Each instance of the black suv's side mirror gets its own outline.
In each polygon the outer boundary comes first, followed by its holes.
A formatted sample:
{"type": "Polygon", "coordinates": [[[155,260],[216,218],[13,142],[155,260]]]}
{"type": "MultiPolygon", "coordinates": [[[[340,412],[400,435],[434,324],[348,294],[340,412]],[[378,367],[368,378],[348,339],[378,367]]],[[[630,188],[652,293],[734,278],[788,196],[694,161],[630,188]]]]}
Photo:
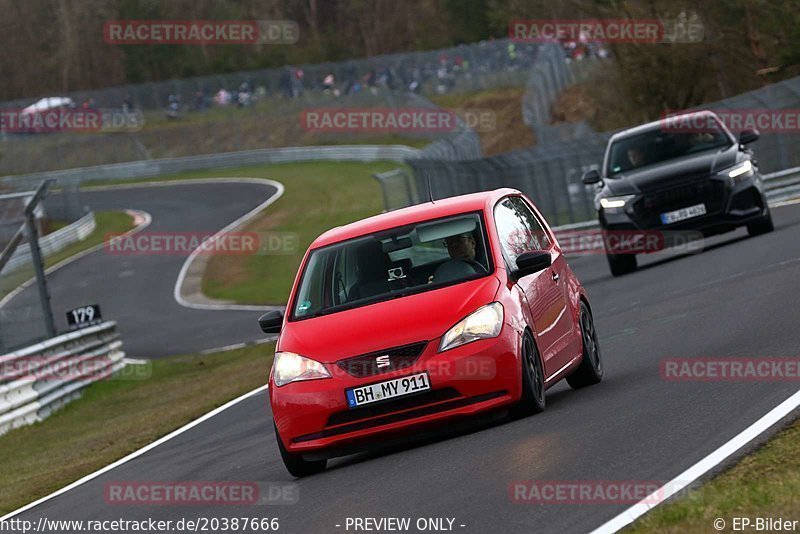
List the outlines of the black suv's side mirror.
{"type": "Polygon", "coordinates": [[[759,131],[755,129],[746,129],[741,131],[739,135],[739,142],[742,146],[753,142],[757,140],[760,136],[759,131]]]}
{"type": "Polygon", "coordinates": [[[267,334],[277,334],[280,332],[284,317],[284,312],[280,310],[273,310],[265,313],[258,319],[259,325],[263,332],[267,334]]]}
{"type": "Polygon", "coordinates": [[[587,185],[598,184],[601,180],[599,172],[595,169],[593,169],[588,171],[584,174],[582,178],[582,182],[587,185]]]}
{"type": "Polygon", "coordinates": [[[519,255],[516,260],[517,268],[513,274],[516,279],[544,270],[552,264],[552,259],[550,253],[546,251],[535,251],[531,252],[526,252],[519,255]]]}

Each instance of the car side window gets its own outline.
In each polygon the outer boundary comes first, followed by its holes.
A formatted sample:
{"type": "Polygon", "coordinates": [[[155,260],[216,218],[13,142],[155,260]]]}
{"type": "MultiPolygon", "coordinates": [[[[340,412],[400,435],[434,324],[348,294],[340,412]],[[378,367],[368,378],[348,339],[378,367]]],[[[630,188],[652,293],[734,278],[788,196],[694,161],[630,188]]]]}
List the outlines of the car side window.
{"type": "Polygon", "coordinates": [[[530,241],[530,245],[534,247],[532,250],[548,250],[551,246],[551,241],[544,227],[537,216],[533,212],[523,198],[519,197],[511,197],[511,202],[524,220],[529,231],[530,241]]]}
{"type": "Polygon", "coordinates": [[[521,253],[541,250],[548,250],[550,246],[550,241],[545,231],[532,212],[520,197],[508,197],[495,206],[494,214],[496,227],[505,258],[511,269],[517,269],[516,260],[521,253]]]}

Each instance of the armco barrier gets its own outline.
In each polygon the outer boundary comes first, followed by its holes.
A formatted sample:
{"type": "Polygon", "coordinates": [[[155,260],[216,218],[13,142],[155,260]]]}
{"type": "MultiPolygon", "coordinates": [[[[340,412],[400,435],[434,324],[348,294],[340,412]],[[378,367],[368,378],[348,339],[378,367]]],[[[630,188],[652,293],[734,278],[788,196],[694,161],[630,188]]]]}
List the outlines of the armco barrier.
{"type": "MultiPolygon", "coordinates": [[[[90,211],[80,219],[66,226],[39,239],[39,244],[42,255],[47,257],[61,250],[71,244],[82,240],[91,234],[96,228],[96,224],[94,213],[90,211]]],[[[30,249],[26,244],[18,248],[4,268],[4,272],[11,271],[21,266],[30,264],[32,260],[30,249]]]]}
{"type": "Polygon", "coordinates": [[[189,171],[263,164],[314,161],[377,161],[384,160],[401,162],[408,158],[420,157],[421,150],[403,145],[351,145],[345,146],[291,147],[261,149],[184,157],[137,161],[122,163],[44,172],[24,175],[16,175],[0,178],[0,183],[14,190],[28,190],[47,178],[55,178],[60,186],[72,185],[88,181],[110,181],[157,176],[189,171]]]}
{"type": "Polygon", "coordinates": [[[56,409],[77,397],[82,389],[91,383],[109,376],[124,367],[124,353],[113,321],[108,321],[100,324],[58,336],[14,352],[0,356],[0,434],[17,427],[33,423],[47,417],[56,409]]]}

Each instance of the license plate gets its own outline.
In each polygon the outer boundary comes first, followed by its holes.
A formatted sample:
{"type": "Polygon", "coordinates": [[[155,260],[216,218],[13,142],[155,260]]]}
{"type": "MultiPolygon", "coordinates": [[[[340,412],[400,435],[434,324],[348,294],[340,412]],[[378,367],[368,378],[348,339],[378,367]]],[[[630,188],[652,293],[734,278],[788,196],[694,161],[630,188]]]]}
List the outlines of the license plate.
{"type": "Polygon", "coordinates": [[[365,386],[353,388],[345,390],[348,406],[352,408],[386,400],[389,399],[413,394],[431,389],[429,378],[427,372],[417,374],[385,381],[365,386]]]}
{"type": "Polygon", "coordinates": [[[696,205],[669,212],[662,213],[660,217],[663,224],[669,224],[707,214],[706,208],[704,204],[696,205]]]}

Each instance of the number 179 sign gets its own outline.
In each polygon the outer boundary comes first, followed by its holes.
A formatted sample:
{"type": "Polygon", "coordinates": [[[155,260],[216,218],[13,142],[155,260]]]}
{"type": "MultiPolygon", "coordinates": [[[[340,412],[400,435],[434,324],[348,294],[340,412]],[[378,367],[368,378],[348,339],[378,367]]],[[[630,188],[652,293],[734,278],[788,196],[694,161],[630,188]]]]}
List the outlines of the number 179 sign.
{"type": "Polygon", "coordinates": [[[68,326],[70,330],[74,330],[94,325],[102,322],[102,318],[99,305],[95,304],[92,304],[72,309],[66,312],[68,326]]]}

